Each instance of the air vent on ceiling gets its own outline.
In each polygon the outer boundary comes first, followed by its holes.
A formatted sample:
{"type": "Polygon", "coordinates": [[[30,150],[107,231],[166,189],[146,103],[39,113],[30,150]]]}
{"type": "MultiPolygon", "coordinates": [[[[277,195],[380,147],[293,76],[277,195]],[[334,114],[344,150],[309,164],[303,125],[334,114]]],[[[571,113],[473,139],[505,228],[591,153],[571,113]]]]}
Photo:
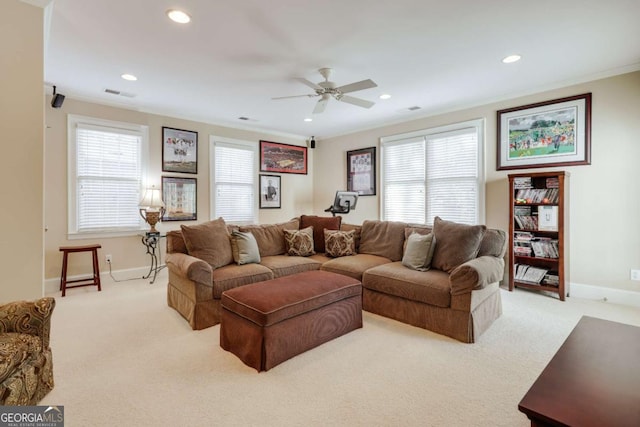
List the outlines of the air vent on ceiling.
{"type": "Polygon", "coordinates": [[[421,107],[417,106],[411,106],[413,107],[409,107],[408,110],[411,111],[415,111],[421,109],[421,107]]]}
{"type": "Polygon", "coordinates": [[[250,119],[248,117],[242,116],[237,118],[240,120],[249,121],[250,119]]]}
{"type": "Polygon", "coordinates": [[[105,92],[106,93],[121,96],[130,98],[134,98],[136,95],[131,93],[123,92],[116,90],[107,88],[107,89],[104,90],[105,92]]]}

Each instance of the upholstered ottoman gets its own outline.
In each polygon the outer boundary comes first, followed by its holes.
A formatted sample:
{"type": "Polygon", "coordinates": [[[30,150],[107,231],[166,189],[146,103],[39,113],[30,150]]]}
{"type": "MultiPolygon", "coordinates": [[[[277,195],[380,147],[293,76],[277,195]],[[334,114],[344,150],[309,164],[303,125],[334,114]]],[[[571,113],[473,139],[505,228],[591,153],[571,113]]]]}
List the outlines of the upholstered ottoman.
{"type": "Polygon", "coordinates": [[[265,371],[297,355],[347,333],[362,326],[362,287],[360,281],[346,276],[324,271],[310,271],[238,287],[222,293],[221,304],[220,344],[222,348],[233,353],[247,365],[259,371],[265,371]]]}

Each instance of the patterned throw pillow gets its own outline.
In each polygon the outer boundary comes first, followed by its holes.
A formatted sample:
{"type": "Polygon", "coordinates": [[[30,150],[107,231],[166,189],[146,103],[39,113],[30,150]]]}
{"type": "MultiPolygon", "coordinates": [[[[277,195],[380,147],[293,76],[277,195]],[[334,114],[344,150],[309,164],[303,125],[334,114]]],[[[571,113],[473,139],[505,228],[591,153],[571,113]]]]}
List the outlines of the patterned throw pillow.
{"type": "Polygon", "coordinates": [[[313,227],[310,226],[300,230],[284,230],[285,243],[286,245],[288,255],[297,256],[309,256],[315,254],[314,248],[313,231],[313,227]]]}
{"type": "Polygon", "coordinates": [[[344,256],[355,255],[355,230],[345,231],[330,230],[324,229],[325,245],[325,252],[328,256],[335,257],[340,257],[344,256]]]}

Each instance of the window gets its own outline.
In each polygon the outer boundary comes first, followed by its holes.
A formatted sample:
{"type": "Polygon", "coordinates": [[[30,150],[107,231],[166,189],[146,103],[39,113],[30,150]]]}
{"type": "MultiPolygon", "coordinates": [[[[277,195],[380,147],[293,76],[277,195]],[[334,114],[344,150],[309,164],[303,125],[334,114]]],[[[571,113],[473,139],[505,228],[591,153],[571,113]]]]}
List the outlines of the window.
{"type": "Polygon", "coordinates": [[[435,216],[460,223],[475,224],[484,222],[484,174],[482,154],[483,150],[484,124],[482,119],[453,125],[382,138],[381,143],[381,172],[382,190],[381,205],[382,219],[387,220],[431,224],[435,216]]]}
{"type": "Polygon", "coordinates": [[[210,198],[212,205],[210,211],[212,215],[211,220],[222,216],[228,223],[244,224],[257,223],[256,171],[258,167],[256,143],[247,142],[212,136],[210,140],[211,147],[210,152],[212,157],[210,162],[212,182],[210,187],[212,193],[210,198]]]}
{"type": "Polygon", "coordinates": [[[138,206],[139,205],[147,143],[147,127],[143,126],[70,115],[68,119],[68,167],[69,207],[68,230],[70,237],[84,238],[93,235],[126,235],[138,231],[142,224],[138,206]]]}

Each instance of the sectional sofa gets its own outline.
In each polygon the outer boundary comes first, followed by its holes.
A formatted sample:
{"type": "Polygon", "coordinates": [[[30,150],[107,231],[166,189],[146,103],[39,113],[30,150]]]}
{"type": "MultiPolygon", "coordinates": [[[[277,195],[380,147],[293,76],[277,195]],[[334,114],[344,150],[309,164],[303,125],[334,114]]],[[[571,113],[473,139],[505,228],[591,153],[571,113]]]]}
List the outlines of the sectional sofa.
{"type": "Polygon", "coordinates": [[[470,226],[435,218],[433,228],[422,225],[399,222],[367,220],[361,225],[343,224],[340,217],[302,216],[283,223],[245,226],[231,226],[220,219],[167,232],[168,305],[178,311],[194,329],[208,328],[220,322],[220,299],[225,290],[248,284],[311,270],[323,270],[354,277],[362,282],[364,310],[442,334],[466,343],[473,343],[502,313],[499,285],[504,273],[504,257],[507,241],[505,232],[480,225],[470,226]]]}

